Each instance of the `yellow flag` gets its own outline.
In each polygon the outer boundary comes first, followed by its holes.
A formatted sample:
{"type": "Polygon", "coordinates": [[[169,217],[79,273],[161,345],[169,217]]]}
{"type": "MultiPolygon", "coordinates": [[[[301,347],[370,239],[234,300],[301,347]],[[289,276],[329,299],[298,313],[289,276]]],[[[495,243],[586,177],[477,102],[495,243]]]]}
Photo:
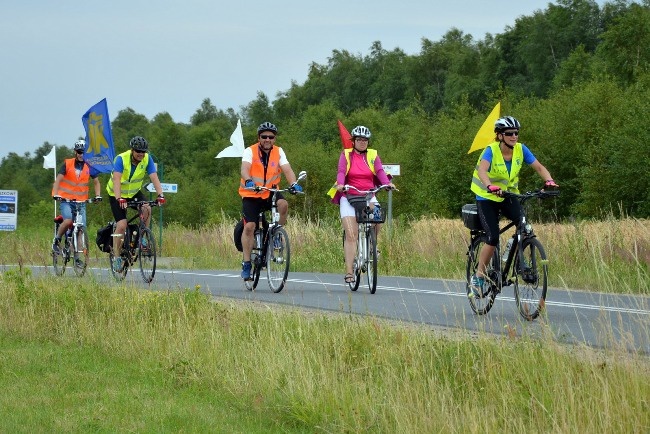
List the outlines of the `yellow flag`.
{"type": "Polygon", "coordinates": [[[484,149],[489,144],[494,141],[494,125],[496,121],[500,116],[500,102],[498,102],[486,119],[477,133],[467,154],[471,153],[477,150],[484,149]]]}

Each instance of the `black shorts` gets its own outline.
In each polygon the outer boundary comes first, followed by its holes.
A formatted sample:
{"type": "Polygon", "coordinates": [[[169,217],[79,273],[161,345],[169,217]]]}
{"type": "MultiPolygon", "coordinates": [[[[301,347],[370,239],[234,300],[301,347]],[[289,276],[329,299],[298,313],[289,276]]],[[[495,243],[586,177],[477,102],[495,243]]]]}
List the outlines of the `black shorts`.
{"type": "MultiPolygon", "coordinates": [[[[119,204],[117,200],[113,195],[109,195],[109,199],[112,213],[114,218],[116,222],[127,218],[127,210],[120,208],[119,204]]],[[[126,198],[128,203],[135,201],[145,201],[147,200],[144,195],[142,191],[138,191],[133,198],[126,198]]]]}
{"type": "Polygon", "coordinates": [[[488,238],[487,245],[497,246],[499,238],[499,218],[502,216],[518,224],[521,218],[521,205],[517,198],[508,197],[500,202],[489,200],[477,200],[478,213],[481,224],[488,238]]]}
{"type": "MultiPolygon", "coordinates": [[[[258,218],[260,212],[265,211],[271,210],[272,199],[270,195],[267,199],[255,198],[250,198],[248,197],[242,198],[242,211],[243,217],[245,222],[256,222],[258,218]]],[[[281,193],[277,193],[277,200],[284,199],[281,193]]]]}

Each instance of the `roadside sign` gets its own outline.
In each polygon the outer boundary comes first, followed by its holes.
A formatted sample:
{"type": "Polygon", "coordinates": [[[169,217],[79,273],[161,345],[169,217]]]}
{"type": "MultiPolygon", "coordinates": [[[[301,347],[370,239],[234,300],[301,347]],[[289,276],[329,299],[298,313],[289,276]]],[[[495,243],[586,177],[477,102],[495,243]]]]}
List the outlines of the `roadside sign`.
{"type": "Polygon", "coordinates": [[[0,190],[0,231],[14,231],[17,227],[17,214],[18,190],[0,190]]]}
{"type": "Polygon", "coordinates": [[[396,176],[400,176],[400,164],[383,164],[383,166],[384,170],[387,175],[396,176]]]}
{"type": "MultiPolygon", "coordinates": [[[[163,183],[161,183],[163,193],[175,193],[179,190],[177,184],[163,183]]],[[[148,184],[147,184],[146,188],[149,192],[153,193],[155,192],[155,188],[153,184],[154,183],[150,183],[148,184]]]]}

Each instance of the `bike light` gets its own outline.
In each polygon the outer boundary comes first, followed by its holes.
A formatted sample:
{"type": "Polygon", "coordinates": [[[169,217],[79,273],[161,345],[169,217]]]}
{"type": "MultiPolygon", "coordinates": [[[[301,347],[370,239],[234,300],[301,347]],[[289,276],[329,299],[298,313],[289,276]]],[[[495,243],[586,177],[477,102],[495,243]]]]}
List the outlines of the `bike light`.
{"type": "Polygon", "coordinates": [[[525,232],[529,234],[530,233],[532,232],[532,225],[528,223],[525,226],[525,232]]]}

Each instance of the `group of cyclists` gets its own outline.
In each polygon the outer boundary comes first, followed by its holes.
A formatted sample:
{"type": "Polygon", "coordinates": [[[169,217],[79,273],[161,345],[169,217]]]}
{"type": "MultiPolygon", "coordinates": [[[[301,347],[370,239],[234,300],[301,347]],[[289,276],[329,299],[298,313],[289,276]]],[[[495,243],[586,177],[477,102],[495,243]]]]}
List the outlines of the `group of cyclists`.
{"type": "MultiPolygon", "coordinates": [[[[499,230],[498,224],[500,215],[518,222],[522,207],[517,200],[503,197],[503,191],[518,192],[519,173],[524,163],[530,165],[544,181],[546,187],[558,187],[548,171],[536,158],[527,146],[519,141],[520,122],[512,116],[504,116],[495,121],[495,139],[481,153],[472,176],[471,191],[475,194],[480,221],[488,238],[487,247],[481,251],[478,269],[468,286],[468,297],[478,296],[486,282],[485,269],[497,245],[499,230]]],[[[283,149],[275,143],[279,130],[273,123],[264,122],[257,127],[257,142],[244,150],[241,163],[239,193],[241,197],[244,228],[241,238],[243,253],[241,279],[251,280],[251,253],[254,243],[254,233],[259,213],[271,209],[271,197],[268,191],[260,190],[255,187],[271,188],[278,185],[283,174],[290,186],[289,193],[303,192],[301,187],[283,149]]],[[[339,160],[335,184],[331,191],[332,202],[339,205],[341,222],[346,235],[344,243],[345,269],[344,282],[355,283],[352,266],[357,239],[356,208],[365,205],[365,201],[354,200],[361,194],[354,190],[368,190],[380,185],[396,188],[384,170],[377,150],[371,147],[371,131],[360,124],[351,130],[352,147],[342,151],[339,160]]],[[[126,210],[128,203],[134,201],[146,201],[141,190],[147,174],[154,186],[159,204],[165,204],[165,199],[152,157],[148,152],[148,141],[138,135],[130,140],[130,149],[115,157],[113,172],[106,187],[116,225],[113,250],[120,253],[124,233],[127,225],[126,210]]],[[[84,161],[85,141],[80,140],[75,143],[75,157],[65,160],[58,173],[52,192],[53,197],[72,199],[82,202],[88,198],[89,183],[92,178],[97,200],[101,200],[99,180],[84,161]]],[[[57,251],[62,234],[72,225],[72,207],[76,206],[86,219],[84,203],[63,202],[60,208],[64,219],[53,241],[52,249],[57,251]]],[[[288,201],[280,195],[276,203],[281,225],[287,223],[288,201]]],[[[121,257],[117,253],[112,267],[116,271],[121,271],[121,257]]],[[[144,211],[148,225],[151,213],[148,206],[144,211]]]]}
{"type": "MultiPolygon", "coordinates": [[[[120,273],[124,265],[120,254],[127,225],[126,212],[129,203],[135,201],[147,201],[141,190],[147,174],[153,184],[157,195],[157,202],[161,205],[165,203],[165,199],[160,181],[158,177],[153,159],[148,152],[148,141],[142,137],[137,136],[130,139],[130,149],[116,156],[113,163],[113,170],[106,187],[106,191],[109,197],[111,209],[116,225],[113,241],[114,252],[118,252],[112,264],[113,270],[120,273]]],[[[95,195],[94,202],[101,202],[100,185],[96,172],[84,161],[84,154],[86,150],[86,144],[84,140],[78,140],[74,146],[75,158],[66,159],[59,170],[52,189],[52,195],[55,200],[68,199],[60,203],[60,211],[64,221],[60,224],[52,244],[53,253],[59,253],[61,237],[73,225],[72,218],[73,210],[82,215],[85,226],[86,216],[85,202],[89,197],[89,181],[93,180],[95,195]]],[[[148,225],[150,220],[151,212],[149,205],[145,205],[143,211],[148,225]]]]}

